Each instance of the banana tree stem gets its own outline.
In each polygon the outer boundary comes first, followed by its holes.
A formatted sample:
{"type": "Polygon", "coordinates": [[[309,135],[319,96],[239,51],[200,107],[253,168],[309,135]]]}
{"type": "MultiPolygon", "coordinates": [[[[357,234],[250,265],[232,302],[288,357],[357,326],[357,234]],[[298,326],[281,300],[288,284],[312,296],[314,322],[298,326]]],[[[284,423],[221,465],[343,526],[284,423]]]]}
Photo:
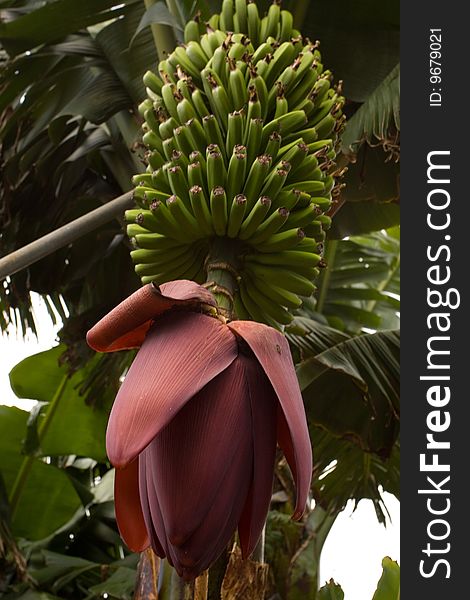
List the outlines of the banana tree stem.
{"type": "MultiPolygon", "coordinates": [[[[13,520],[23,491],[27,482],[30,472],[36,458],[33,454],[24,458],[13,486],[10,497],[11,519],[13,520]]],[[[49,405],[49,408],[41,424],[38,429],[38,439],[39,443],[43,440],[48,430],[56,412],[68,380],[68,375],[64,375],[49,405]]]]}
{"type": "Polygon", "coordinates": [[[55,230],[0,259],[0,280],[24,269],[72,242],[122,214],[125,209],[134,207],[133,192],[129,191],[94,210],[55,230]]]}

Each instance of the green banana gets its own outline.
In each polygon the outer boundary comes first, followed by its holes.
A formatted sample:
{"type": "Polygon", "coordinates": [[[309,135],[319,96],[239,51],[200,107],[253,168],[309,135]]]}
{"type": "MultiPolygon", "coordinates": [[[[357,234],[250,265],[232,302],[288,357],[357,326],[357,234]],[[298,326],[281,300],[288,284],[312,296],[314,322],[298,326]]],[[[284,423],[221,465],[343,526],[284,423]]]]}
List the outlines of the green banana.
{"type": "Polygon", "coordinates": [[[280,30],[279,37],[281,41],[288,41],[292,37],[293,23],[293,14],[286,10],[281,10],[280,17],[280,30]]]}
{"type": "Polygon", "coordinates": [[[233,31],[234,24],[233,21],[234,8],[233,4],[233,0],[223,0],[219,23],[222,30],[225,31],[233,31]]]}
{"type": "Polygon", "coordinates": [[[200,38],[200,31],[198,22],[191,20],[186,23],[184,31],[184,40],[186,44],[190,41],[194,41],[198,42],[200,38]]]}
{"type": "Polygon", "coordinates": [[[240,229],[242,223],[245,215],[247,201],[245,195],[239,194],[234,198],[232,203],[230,207],[230,212],[228,217],[227,236],[230,238],[235,238],[238,236],[240,229]]]}
{"type": "Polygon", "coordinates": [[[210,114],[207,106],[204,100],[204,97],[201,91],[197,88],[192,92],[191,97],[192,101],[197,113],[199,118],[202,119],[206,116],[210,114]]]}
{"type": "Polygon", "coordinates": [[[289,230],[274,234],[261,244],[255,246],[259,252],[265,253],[278,252],[295,248],[305,237],[305,232],[299,228],[289,230]]]}
{"type": "Polygon", "coordinates": [[[176,165],[168,169],[168,175],[170,187],[173,194],[180,197],[183,201],[187,208],[190,204],[188,190],[188,182],[184,173],[184,172],[180,166],[176,165]]]}
{"type": "Polygon", "coordinates": [[[264,286],[257,287],[254,283],[255,278],[250,276],[248,270],[248,283],[252,284],[247,286],[246,291],[253,301],[261,310],[263,315],[267,315],[275,321],[284,325],[288,324],[293,320],[293,316],[282,306],[274,301],[266,295],[261,289],[264,286]]]}
{"type": "Polygon", "coordinates": [[[282,136],[291,133],[307,123],[307,118],[303,110],[295,110],[272,120],[263,127],[263,144],[266,144],[271,134],[276,130],[282,136]]]}
{"type": "Polygon", "coordinates": [[[233,60],[232,59],[229,63],[230,71],[228,81],[228,87],[232,110],[238,111],[245,105],[248,99],[248,94],[244,76],[233,60]]]}
{"type": "Polygon", "coordinates": [[[209,114],[203,118],[203,128],[207,139],[218,145],[219,149],[225,149],[225,145],[223,136],[217,120],[213,114],[209,114]]]}
{"type": "Polygon", "coordinates": [[[237,289],[233,297],[233,312],[236,317],[241,320],[250,320],[250,315],[248,311],[243,303],[241,299],[240,293],[237,289]]]}
{"type": "Polygon", "coordinates": [[[173,239],[165,235],[151,233],[136,225],[128,225],[128,232],[129,237],[135,237],[138,247],[144,249],[165,251],[177,248],[181,246],[181,241],[173,239]],[[139,227],[139,231],[130,228],[135,228],[139,227]],[[133,235],[129,233],[130,230],[133,235]]]}
{"type": "Polygon", "coordinates": [[[174,130],[174,138],[178,146],[178,149],[188,156],[195,148],[195,143],[192,137],[187,125],[181,125],[174,130]]]}
{"type": "Polygon", "coordinates": [[[248,15],[247,4],[246,0],[235,0],[235,13],[237,21],[238,26],[237,31],[239,32],[248,33],[248,15]]]}
{"type": "Polygon", "coordinates": [[[226,168],[221,153],[217,151],[210,151],[207,156],[207,179],[208,189],[212,190],[217,187],[224,187],[226,182],[226,168]]]}
{"type": "Polygon", "coordinates": [[[211,215],[205,195],[202,187],[198,185],[194,185],[189,190],[192,211],[197,221],[199,227],[206,235],[211,236],[214,230],[213,228],[211,215]]]}
{"type": "Polygon", "coordinates": [[[248,292],[248,289],[242,277],[239,282],[239,291],[242,303],[250,315],[253,320],[263,323],[265,323],[274,328],[280,329],[279,324],[267,314],[262,312],[260,308],[254,300],[251,297],[248,292]]]}
{"type": "Polygon", "coordinates": [[[265,196],[260,197],[251,210],[249,208],[248,201],[246,205],[246,210],[249,211],[240,229],[238,237],[242,240],[249,240],[264,220],[271,206],[271,199],[265,196]]]}
{"type": "MultiPolygon", "coordinates": [[[[173,195],[168,199],[166,203],[169,210],[174,219],[184,231],[188,235],[188,239],[197,239],[203,237],[203,233],[200,229],[196,220],[192,213],[190,208],[188,209],[184,202],[180,197],[173,195]]],[[[190,201],[188,197],[188,203],[190,207],[190,201]]],[[[189,192],[187,191],[187,194],[189,198],[189,192]]]]}
{"type": "Polygon", "coordinates": [[[313,268],[317,266],[322,259],[320,255],[311,252],[295,250],[287,250],[274,253],[258,254],[249,254],[244,257],[246,261],[258,263],[265,265],[289,267],[291,268],[302,267],[313,268]]]}
{"type": "Polygon", "coordinates": [[[213,226],[217,236],[224,236],[226,233],[228,221],[228,214],[227,199],[225,191],[223,187],[218,186],[212,189],[210,197],[210,202],[213,226]]]}
{"type": "Polygon", "coordinates": [[[287,221],[289,216],[289,212],[286,208],[282,207],[271,214],[258,228],[255,234],[250,238],[249,242],[252,246],[256,247],[269,240],[272,245],[273,237],[287,221]]]}
{"type": "Polygon", "coordinates": [[[331,224],[331,217],[325,213],[342,188],[336,181],[344,173],[334,163],[344,122],[341,83],[333,86],[331,73],[324,70],[317,44],[302,38],[294,27],[291,13],[281,9],[277,0],[269,8],[266,16],[261,20],[257,4],[246,0],[223,0],[221,14],[212,16],[207,24],[198,16],[184,26],[184,43],[158,64],[158,75],[149,70],[143,77],[148,98],[138,106],[143,118],[143,141],[149,148],[145,155],[147,171],[134,177],[136,210],[126,214],[129,234],[135,247],[132,256],[143,281],[163,282],[173,278],[188,277],[201,282],[205,280],[204,265],[209,249],[209,240],[215,236],[242,240],[239,249],[244,270],[239,272],[239,291],[234,295],[238,312],[276,327],[291,320],[289,311],[301,306],[299,295],[309,295],[313,290],[312,277],[316,276],[325,233],[331,224]]]}
{"type": "Polygon", "coordinates": [[[244,140],[244,121],[243,112],[237,110],[228,114],[227,136],[226,147],[226,152],[227,156],[231,156],[233,149],[236,145],[241,145],[244,140]]]}
{"type": "Polygon", "coordinates": [[[234,152],[230,160],[227,175],[227,182],[226,186],[227,196],[229,203],[235,195],[240,186],[240,183],[245,180],[247,161],[246,154],[234,152]]]}
{"type": "Polygon", "coordinates": [[[259,37],[260,18],[257,5],[253,2],[249,2],[247,6],[247,32],[251,42],[254,46],[258,45],[259,37]]]}
{"type": "Polygon", "coordinates": [[[188,164],[188,171],[187,169],[188,177],[188,183],[190,187],[197,186],[201,187],[207,191],[207,182],[205,178],[206,170],[201,168],[201,164],[198,162],[188,164]]]}
{"type": "Polygon", "coordinates": [[[254,161],[247,177],[245,185],[242,193],[247,197],[247,210],[250,210],[255,204],[262,188],[265,179],[271,164],[271,157],[266,155],[259,155],[254,161]]]}
{"type": "MultiPolygon", "coordinates": [[[[127,236],[130,238],[135,238],[140,235],[149,235],[153,237],[156,234],[151,234],[147,229],[137,224],[133,223],[127,225],[126,230],[127,236]]],[[[163,236],[159,236],[164,238],[165,239],[170,239],[163,236]]]]}
{"type": "Polygon", "coordinates": [[[289,170],[278,167],[269,174],[261,191],[263,195],[270,197],[274,203],[280,193],[289,173],[289,170]]]}
{"type": "MultiPolygon", "coordinates": [[[[177,255],[178,256],[169,257],[167,253],[163,263],[161,256],[157,256],[155,262],[138,262],[135,266],[135,272],[140,276],[149,276],[157,274],[163,271],[166,274],[171,277],[173,272],[179,269],[194,257],[194,251],[191,246],[182,247],[184,251],[177,255]]],[[[155,252],[153,251],[145,251],[148,252],[155,252]]]]}
{"type": "Polygon", "coordinates": [[[261,265],[251,263],[245,268],[256,277],[263,281],[272,285],[277,286],[299,295],[308,297],[312,294],[315,288],[314,284],[305,277],[289,270],[281,269],[274,269],[261,265]]]}

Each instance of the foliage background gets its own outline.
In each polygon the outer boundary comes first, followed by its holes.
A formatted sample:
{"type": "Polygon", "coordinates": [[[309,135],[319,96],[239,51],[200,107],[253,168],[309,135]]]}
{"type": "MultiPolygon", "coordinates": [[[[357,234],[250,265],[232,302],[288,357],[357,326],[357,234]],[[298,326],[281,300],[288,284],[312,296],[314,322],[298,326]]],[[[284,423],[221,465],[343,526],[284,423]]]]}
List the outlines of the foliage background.
{"type": "MultiPolygon", "coordinates": [[[[398,312],[399,308],[399,125],[398,1],[379,5],[371,0],[318,2],[287,2],[304,34],[320,39],[324,62],[344,84],[349,120],[343,139],[342,164],[349,164],[345,188],[325,250],[329,268],[322,274],[315,297],[301,309],[288,336],[298,366],[315,454],[312,495],[317,505],[299,527],[288,520],[292,497],[291,477],[283,460],[279,460],[272,513],[269,518],[266,553],[271,566],[270,595],[290,599],[319,597],[317,558],[330,527],[348,500],[371,499],[380,522],[386,521],[382,489],[399,496],[398,312]]],[[[38,399],[38,405],[31,413],[0,406],[0,540],[1,591],[10,599],[98,598],[105,592],[112,598],[131,598],[138,556],[127,554],[117,533],[112,505],[112,471],[105,455],[103,436],[108,410],[133,353],[95,357],[83,341],[86,330],[140,284],[132,269],[122,223],[115,220],[10,278],[0,288],[0,325],[4,330],[10,323],[21,332],[35,327],[29,292],[39,292],[64,321],[58,347],[23,360],[11,373],[12,388],[19,397],[38,399]]],[[[220,4],[184,0],[160,2],[147,10],[143,1],[75,0],[0,0],[0,159],[2,167],[0,194],[0,253],[4,255],[130,189],[130,176],[141,169],[143,156],[136,105],[145,96],[140,76],[156,61],[150,21],[165,26],[176,42],[187,19],[198,9],[207,14],[220,4]]]]}

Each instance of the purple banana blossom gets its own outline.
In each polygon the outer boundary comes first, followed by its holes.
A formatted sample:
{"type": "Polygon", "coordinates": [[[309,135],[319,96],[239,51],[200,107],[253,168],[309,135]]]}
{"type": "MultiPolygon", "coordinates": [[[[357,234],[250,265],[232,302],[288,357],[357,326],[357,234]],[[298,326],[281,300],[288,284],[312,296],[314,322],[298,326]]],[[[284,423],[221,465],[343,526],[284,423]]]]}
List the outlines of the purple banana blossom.
{"type": "Polygon", "coordinates": [[[284,336],[273,328],[252,321],[234,321],[227,323],[215,317],[215,299],[206,289],[190,281],[173,281],[157,288],[151,284],[140,289],[114,309],[89,331],[87,338],[90,347],[102,352],[141,347],[116,397],[109,419],[106,441],[108,456],[116,468],[115,491],[116,516],[121,535],[131,550],[140,551],[151,545],[156,554],[167,559],[184,579],[192,579],[210,566],[224,550],[238,526],[243,557],[249,556],[259,540],[268,511],[272,492],[276,444],[281,447],[293,473],[297,494],[293,518],[299,519],[304,511],[311,481],[312,455],[304,408],[288,344],[284,336]]]}

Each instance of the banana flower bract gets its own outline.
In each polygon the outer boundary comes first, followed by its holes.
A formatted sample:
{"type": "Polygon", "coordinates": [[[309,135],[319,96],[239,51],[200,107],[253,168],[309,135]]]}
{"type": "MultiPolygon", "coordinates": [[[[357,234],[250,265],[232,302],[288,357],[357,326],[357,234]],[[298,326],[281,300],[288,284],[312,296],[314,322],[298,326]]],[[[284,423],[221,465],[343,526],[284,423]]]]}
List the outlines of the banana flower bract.
{"type": "Polygon", "coordinates": [[[116,468],[115,489],[116,517],[121,536],[132,550],[141,551],[150,545],[159,557],[166,557],[181,576],[190,580],[210,566],[224,550],[237,527],[243,556],[248,557],[258,542],[269,508],[272,491],[276,443],[281,447],[292,470],[297,492],[293,518],[300,518],[305,508],[311,480],[312,454],[303,404],[288,344],[284,336],[273,328],[252,321],[234,321],[227,323],[216,317],[216,303],[211,293],[194,282],[184,280],[166,283],[157,288],[151,283],[140,289],[110,312],[87,333],[88,344],[97,351],[106,352],[139,347],[139,351],[128,372],[112,407],[107,430],[106,442],[109,459],[116,468]]]}

